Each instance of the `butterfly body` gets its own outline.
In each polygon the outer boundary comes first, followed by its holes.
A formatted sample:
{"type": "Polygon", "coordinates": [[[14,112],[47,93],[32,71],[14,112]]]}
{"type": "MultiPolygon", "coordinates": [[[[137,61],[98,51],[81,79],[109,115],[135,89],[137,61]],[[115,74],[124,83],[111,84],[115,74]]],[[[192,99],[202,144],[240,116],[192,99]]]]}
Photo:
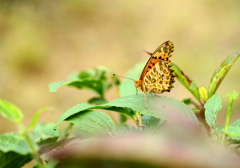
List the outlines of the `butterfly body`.
{"type": "Polygon", "coordinates": [[[149,59],[144,68],[140,77],[140,79],[134,82],[136,88],[144,93],[150,93],[148,92],[159,93],[168,92],[173,88],[174,78],[175,76],[173,71],[171,67],[171,63],[170,58],[174,49],[173,43],[170,41],[166,41],[155,50],[149,59]]]}

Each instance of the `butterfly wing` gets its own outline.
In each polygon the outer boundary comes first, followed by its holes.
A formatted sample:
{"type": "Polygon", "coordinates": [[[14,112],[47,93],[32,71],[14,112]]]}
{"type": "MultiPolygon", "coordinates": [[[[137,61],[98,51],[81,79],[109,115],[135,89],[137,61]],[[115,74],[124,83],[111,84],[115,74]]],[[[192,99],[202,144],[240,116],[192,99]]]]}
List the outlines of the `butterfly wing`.
{"type": "Polygon", "coordinates": [[[170,64],[171,62],[169,58],[171,57],[172,53],[174,50],[174,46],[172,42],[171,41],[167,41],[165,42],[158,47],[153,53],[146,64],[144,68],[140,77],[140,80],[144,80],[143,79],[148,72],[159,62],[162,61],[165,63],[166,63],[170,64]]]}
{"type": "Polygon", "coordinates": [[[143,90],[145,90],[147,92],[162,93],[168,91],[168,92],[173,88],[174,78],[175,76],[173,71],[171,68],[171,64],[166,63],[163,61],[158,61],[153,68],[149,70],[149,71],[145,76],[143,80],[143,90]]]}

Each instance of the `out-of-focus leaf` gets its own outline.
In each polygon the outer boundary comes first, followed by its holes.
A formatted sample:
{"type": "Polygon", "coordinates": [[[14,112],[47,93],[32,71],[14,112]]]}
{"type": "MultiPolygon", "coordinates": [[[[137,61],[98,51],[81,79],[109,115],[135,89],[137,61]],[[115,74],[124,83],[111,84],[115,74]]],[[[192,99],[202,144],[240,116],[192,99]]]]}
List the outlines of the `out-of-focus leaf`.
{"type": "Polygon", "coordinates": [[[33,117],[31,122],[29,126],[28,127],[28,131],[31,131],[33,129],[35,129],[33,128],[37,125],[38,121],[39,118],[42,113],[48,110],[48,108],[43,108],[41,109],[35,113],[34,117],[33,117]]]}
{"type": "Polygon", "coordinates": [[[184,85],[187,89],[188,90],[192,93],[195,98],[200,102],[199,88],[196,83],[196,82],[189,78],[176,64],[172,64],[172,69],[173,69],[177,79],[183,84],[183,87],[184,85]]]}
{"type": "Polygon", "coordinates": [[[29,153],[29,148],[27,144],[22,137],[22,136],[16,133],[9,133],[5,134],[1,134],[0,137],[0,151],[2,151],[6,153],[11,151],[14,152],[19,153],[25,155],[29,153]]]}
{"type": "Polygon", "coordinates": [[[15,152],[10,151],[5,153],[5,152],[0,151],[0,167],[3,168],[20,168],[24,166],[24,165],[32,160],[32,158],[31,154],[22,154],[15,152]]]}
{"type": "Polygon", "coordinates": [[[238,97],[238,93],[234,91],[226,95],[228,96],[228,97],[234,100],[236,100],[238,97]]]}
{"type": "Polygon", "coordinates": [[[49,83],[49,88],[50,92],[56,92],[59,87],[63,86],[68,84],[70,82],[64,81],[60,81],[58,82],[54,82],[50,84],[49,83]]]}
{"type": "Polygon", "coordinates": [[[224,60],[220,66],[213,74],[208,88],[209,96],[210,97],[215,93],[221,83],[228,72],[229,70],[237,59],[239,58],[240,54],[240,53],[235,53],[237,54],[234,54],[228,57],[224,60]]]}
{"type": "Polygon", "coordinates": [[[240,120],[235,121],[232,125],[231,123],[231,126],[236,126],[240,127],[240,120]]]}
{"type": "Polygon", "coordinates": [[[240,137],[240,127],[238,126],[234,126],[230,125],[228,129],[223,131],[228,135],[232,137],[240,137]]]}
{"type": "Polygon", "coordinates": [[[61,161],[56,167],[75,167],[80,165],[84,167],[105,167],[130,168],[130,167],[145,168],[196,168],[200,167],[205,168],[235,168],[239,167],[240,162],[234,151],[225,148],[221,148],[220,145],[213,145],[210,141],[203,138],[203,136],[196,136],[196,134],[185,135],[179,136],[171,132],[163,133],[153,136],[151,136],[144,134],[129,133],[128,135],[111,137],[109,136],[104,136],[97,138],[83,140],[82,138],[74,139],[66,144],[67,142],[54,147],[58,150],[50,151],[45,156],[49,156],[50,160],[57,160],[61,161]]]}
{"type": "Polygon", "coordinates": [[[235,121],[234,123],[230,125],[227,131],[224,132],[228,135],[229,135],[232,140],[235,140],[240,141],[240,120],[235,121]]]}
{"type": "Polygon", "coordinates": [[[160,128],[159,127],[161,124],[160,125],[161,119],[157,118],[153,116],[145,115],[143,115],[142,118],[143,129],[150,133],[155,133],[156,130],[160,128]]]}
{"type": "Polygon", "coordinates": [[[20,123],[22,121],[23,117],[21,110],[14,105],[9,102],[8,102],[4,100],[0,99],[0,114],[7,119],[15,123],[20,123]]]}

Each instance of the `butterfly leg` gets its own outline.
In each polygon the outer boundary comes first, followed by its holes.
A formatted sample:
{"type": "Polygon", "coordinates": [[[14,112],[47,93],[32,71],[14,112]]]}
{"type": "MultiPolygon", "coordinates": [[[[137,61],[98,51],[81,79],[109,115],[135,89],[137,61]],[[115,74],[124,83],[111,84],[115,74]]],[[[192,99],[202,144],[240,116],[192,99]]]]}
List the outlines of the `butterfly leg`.
{"type": "Polygon", "coordinates": [[[136,95],[138,95],[138,89],[136,87],[136,95]]]}
{"type": "Polygon", "coordinates": [[[147,110],[146,101],[146,94],[144,92],[144,106],[147,110]]]}

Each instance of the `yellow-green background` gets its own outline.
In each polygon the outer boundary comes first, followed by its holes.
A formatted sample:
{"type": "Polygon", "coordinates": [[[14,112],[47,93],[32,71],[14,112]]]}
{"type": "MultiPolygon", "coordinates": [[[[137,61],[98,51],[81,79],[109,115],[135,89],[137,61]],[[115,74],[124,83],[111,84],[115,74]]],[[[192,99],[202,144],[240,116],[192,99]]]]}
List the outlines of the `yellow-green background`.
{"type": "MultiPolygon", "coordinates": [[[[24,123],[28,124],[34,113],[42,107],[51,107],[52,111],[44,113],[39,122],[56,122],[59,116],[75,104],[86,102],[94,94],[89,91],[65,87],[61,88],[57,93],[49,93],[48,84],[55,81],[65,80],[69,74],[101,65],[107,66],[119,75],[123,75],[138,62],[147,61],[149,56],[142,49],[152,52],[164,41],[171,40],[175,46],[172,61],[201,86],[207,86],[213,72],[227,56],[238,51],[240,47],[240,1],[236,0],[221,1],[217,0],[120,0],[41,0],[34,1],[19,0],[1,0],[0,5],[0,98],[12,102],[24,112],[24,123]]],[[[239,70],[240,61],[239,59],[229,72],[219,89],[219,93],[223,101],[224,108],[220,113],[219,123],[222,123],[225,114],[228,101],[226,94],[234,90],[239,92],[240,78],[239,70]]],[[[163,95],[180,100],[191,96],[189,92],[177,81],[173,90],[169,93],[163,95]]],[[[17,130],[15,126],[0,116],[0,133],[17,130]]],[[[235,103],[233,122],[239,115],[239,98],[235,103]]],[[[116,89],[112,89],[107,96],[108,100],[117,98],[116,89]]]]}

